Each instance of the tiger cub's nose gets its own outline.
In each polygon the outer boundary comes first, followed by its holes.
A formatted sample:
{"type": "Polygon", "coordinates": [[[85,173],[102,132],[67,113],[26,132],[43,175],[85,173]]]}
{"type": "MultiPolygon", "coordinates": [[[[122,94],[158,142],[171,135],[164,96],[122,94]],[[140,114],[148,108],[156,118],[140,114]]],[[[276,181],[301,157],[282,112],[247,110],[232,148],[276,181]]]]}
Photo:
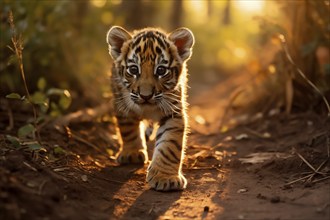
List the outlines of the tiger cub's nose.
{"type": "Polygon", "coordinates": [[[153,94],[147,95],[147,96],[140,94],[140,97],[146,101],[150,100],[153,96],[153,94]]]}

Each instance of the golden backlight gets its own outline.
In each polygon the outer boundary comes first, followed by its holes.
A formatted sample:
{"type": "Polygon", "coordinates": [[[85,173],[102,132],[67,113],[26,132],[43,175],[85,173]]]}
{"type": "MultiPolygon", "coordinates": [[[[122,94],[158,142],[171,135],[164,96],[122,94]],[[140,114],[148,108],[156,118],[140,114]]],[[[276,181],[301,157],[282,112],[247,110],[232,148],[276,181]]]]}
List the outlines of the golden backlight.
{"type": "Polygon", "coordinates": [[[261,12],[264,8],[264,4],[265,4],[264,0],[239,0],[235,1],[235,4],[240,10],[250,12],[257,12],[255,13],[261,12]]]}

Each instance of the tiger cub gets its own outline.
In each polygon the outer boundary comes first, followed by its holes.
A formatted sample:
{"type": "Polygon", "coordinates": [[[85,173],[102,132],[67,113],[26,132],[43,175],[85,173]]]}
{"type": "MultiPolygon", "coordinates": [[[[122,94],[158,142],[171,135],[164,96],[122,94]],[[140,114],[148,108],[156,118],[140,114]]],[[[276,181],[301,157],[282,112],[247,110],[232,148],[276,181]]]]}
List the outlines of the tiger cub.
{"type": "Polygon", "coordinates": [[[142,120],[147,119],[158,123],[158,129],[156,135],[155,147],[152,159],[147,172],[146,180],[151,187],[159,191],[181,190],[186,188],[187,182],[182,173],[182,164],[186,142],[187,133],[186,92],[187,82],[186,61],[191,57],[194,38],[192,32],[186,28],[180,28],[168,34],[158,29],[148,28],[130,33],[123,28],[115,25],[108,31],[106,39],[109,46],[109,52],[114,62],[111,80],[118,125],[122,139],[122,145],[116,159],[120,164],[133,163],[148,163],[148,158],[145,131],[141,125],[142,120]]]}

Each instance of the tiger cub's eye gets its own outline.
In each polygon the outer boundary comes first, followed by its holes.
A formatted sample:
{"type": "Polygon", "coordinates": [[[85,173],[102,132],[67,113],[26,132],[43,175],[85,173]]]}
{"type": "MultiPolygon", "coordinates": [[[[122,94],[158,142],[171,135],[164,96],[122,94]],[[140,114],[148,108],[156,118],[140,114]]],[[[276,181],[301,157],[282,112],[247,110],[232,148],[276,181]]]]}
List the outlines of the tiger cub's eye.
{"type": "Polygon", "coordinates": [[[139,72],[139,70],[137,66],[135,65],[130,66],[128,68],[128,72],[133,75],[137,75],[139,72]]]}
{"type": "Polygon", "coordinates": [[[158,68],[157,66],[156,73],[158,76],[162,76],[166,74],[167,71],[166,67],[162,66],[159,66],[158,68]]]}

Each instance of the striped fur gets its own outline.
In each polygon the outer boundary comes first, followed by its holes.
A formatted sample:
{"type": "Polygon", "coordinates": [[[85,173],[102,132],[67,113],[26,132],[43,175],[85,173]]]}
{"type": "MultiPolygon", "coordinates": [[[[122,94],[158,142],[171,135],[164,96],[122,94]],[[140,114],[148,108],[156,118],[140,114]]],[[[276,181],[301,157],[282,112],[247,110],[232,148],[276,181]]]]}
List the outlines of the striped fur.
{"type": "Polygon", "coordinates": [[[152,188],[162,191],[179,190],[186,188],[187,181],[182,173],[182,163],[186,141],[187,132],[186,97],[186,85],[187,81],[186,62],[191,56],[194,39],[192,32],[185,28],[180,28],[169,34],[157,29],[148,28],[137,31],[131,34],[121,27],[115,26],[108,31],[107,40],[109,47],[109,52],[114,61],[112,72],[112,88],[114,95],[114,104],[119,128],[123,143],[116,159],[120,164],[133,163],[148,163],[148,158],[145,135],[145,129],[141,121],[145,119],[157,122],[159,126],[156,135],[155,148],[151,162],[148,168],[146,180],[152,188]]]}

